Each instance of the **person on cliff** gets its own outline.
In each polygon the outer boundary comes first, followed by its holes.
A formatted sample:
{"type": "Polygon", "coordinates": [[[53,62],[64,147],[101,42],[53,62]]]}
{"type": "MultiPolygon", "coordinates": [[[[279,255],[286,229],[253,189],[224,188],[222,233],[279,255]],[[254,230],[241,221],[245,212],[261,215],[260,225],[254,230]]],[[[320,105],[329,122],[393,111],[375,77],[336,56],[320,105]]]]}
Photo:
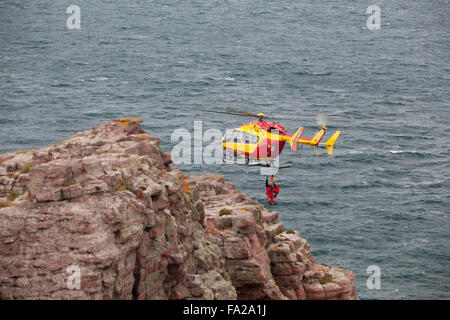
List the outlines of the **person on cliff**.
{"type": "Polygon", "coordinates": [[[275,179],[272,175],[270,179],[271,180],[269,183],[268,178],[267,176],[266,179],[266,193],[268,197],[268,202],[270,205],[275,204],[273,205],[277,205],[276,198],[279,192],[279,184],[276,184],[274,180],[275,179]]]}

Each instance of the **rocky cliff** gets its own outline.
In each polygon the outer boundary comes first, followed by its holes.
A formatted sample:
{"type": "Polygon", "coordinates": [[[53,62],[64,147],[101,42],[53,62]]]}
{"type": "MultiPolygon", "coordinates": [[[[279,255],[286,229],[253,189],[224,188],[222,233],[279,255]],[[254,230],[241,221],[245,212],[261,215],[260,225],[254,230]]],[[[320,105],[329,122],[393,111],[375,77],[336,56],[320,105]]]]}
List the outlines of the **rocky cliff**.
{"type": "Polygon", "coordinates": [[[221,176],[210,174],[189,177],[171,165],[171,157],[159,148],[159,138],[148,135],[140,127],[141,119],[119,119],[77,134],[65,141],[46,148],[0,155],[0,299],[356,299],[353,272],[317,263],[311,255],[310,247],[297,231],[285,230],[277,212],[270,212],[257,202],[247,197],[221,176]],[[79,290],[68,285],[73,268],[80,270],[79,290]]]}

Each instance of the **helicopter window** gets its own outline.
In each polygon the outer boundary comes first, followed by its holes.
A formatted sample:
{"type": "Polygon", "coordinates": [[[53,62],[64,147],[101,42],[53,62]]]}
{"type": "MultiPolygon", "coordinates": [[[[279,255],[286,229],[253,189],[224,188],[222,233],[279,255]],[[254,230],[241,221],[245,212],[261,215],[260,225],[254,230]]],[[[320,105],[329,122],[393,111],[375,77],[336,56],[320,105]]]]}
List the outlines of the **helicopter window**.
{"type": "Polygon", "coordinates": [[[244,132],[240,131],[235,131],[234,136],[235,141],[238,143],[246,143],[245,134],[244,132]]]}
{"type": "Polygon", "coordinates": [[[253,144],[257,144],[259,139],[259,137],[255,135],[251,134],[246,133],[248,134],[246,134],[246,138],[247,142],[245,143],[253,144]]]}
{"type": "Polygon", "coordinates": [[[223,138],[223,142],[230,142],[232,141],[233,133],[234,132],[227,132],[223,138]]]}
{"type": "Polygon", "coordinates": [[[233,137],[233,142],[236,143],[244,143],[244,136],[242,132],[236,131],[235,130],[233,137]]]}
{"type": "Polygon", "coordinates": [[[223,139],[224,142],[242,143],[249,144],[257,144],[259,139],[259,137],[258,136],[241,131],[234,131],[226,134],[223,139]]]}
{"type": "Polygon", "coordinates": [[[236,140],[240,143],[251,144],[256,144],[258,141],[259,137],[255,135],[250,134],[246,132],[239,131],[235,131],[234,134],[234,139],[238,139],[236,140]]]}

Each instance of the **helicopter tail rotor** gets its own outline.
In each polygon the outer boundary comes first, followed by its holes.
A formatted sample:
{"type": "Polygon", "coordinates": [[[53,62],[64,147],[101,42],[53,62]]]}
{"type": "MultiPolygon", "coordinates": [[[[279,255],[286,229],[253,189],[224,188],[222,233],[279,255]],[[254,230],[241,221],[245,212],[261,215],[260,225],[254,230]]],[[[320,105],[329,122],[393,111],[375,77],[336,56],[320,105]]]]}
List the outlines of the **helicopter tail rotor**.
{"type": "Polygon", "coordinates": [[[316,123],[317,123],[319,127],[327,126],[328,122],[328,117],[327,115],[323,113],[318,113],[320,114],[317,114],[315,118],[316,118],[316,123]]]}
{"type": "Polygon", "coordinates": [[[320,113],[316,115],[315,120],[316,118],[316,123],[321,127],[326,127],[330,120],[331,119],[344,118],[340,116],[335,116],[329,115],[322,113],[320,113]]]}

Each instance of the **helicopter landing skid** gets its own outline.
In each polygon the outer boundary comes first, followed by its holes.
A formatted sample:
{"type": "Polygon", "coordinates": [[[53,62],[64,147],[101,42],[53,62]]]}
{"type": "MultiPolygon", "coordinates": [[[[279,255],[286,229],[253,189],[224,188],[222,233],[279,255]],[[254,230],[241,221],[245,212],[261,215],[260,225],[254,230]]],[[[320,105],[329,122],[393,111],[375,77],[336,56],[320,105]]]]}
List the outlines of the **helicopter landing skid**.
{"type": "MultiPolygon", "coordinates": [[[[237,157],[233,160],[229,160],[223,159],[224,163],[230,165],[238,165],[250,167],[260,166],[263,167],[275,167],[273,162],[272,161],[268,162],[264,161],[257,161],[251,162],[247,157],[244,161],[237,161],[237,157]]],[[[289,168],[293,166],[290,164],[286,164],[284,165],[280,165],[279,164],[278,169],[289,168]]]]}
{"type": "MultiPolygon", "coordinates": [[[[272,163],[260,162],[252,162],[254,163],[249,163],[248,166],[254,166],[271,167],[275,167],[272,163]]],[[[279,164],[278,169],[287,168],[289,168],[293,166],[290,164],[286,164],[284,165],[280,165],[279,164]]]]}
{"type": "Polygon", "coordinates": [[[248,163],[241,163],[233,161],[225,160],[224,159],[224,164],[231,165],[238,165],[245,166],[249,166],[248,163]]]}

